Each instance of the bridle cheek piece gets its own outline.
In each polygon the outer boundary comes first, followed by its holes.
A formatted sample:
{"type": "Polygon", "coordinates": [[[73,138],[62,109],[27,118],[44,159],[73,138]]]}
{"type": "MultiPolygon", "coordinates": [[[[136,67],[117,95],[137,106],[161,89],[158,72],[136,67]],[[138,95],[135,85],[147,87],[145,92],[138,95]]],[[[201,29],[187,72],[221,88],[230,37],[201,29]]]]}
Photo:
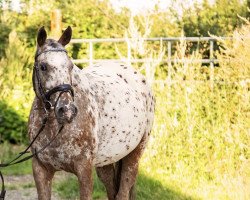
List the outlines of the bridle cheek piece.
{"type": "Polygon", "coordinates": [[[62,93],[69,92],[74,102],[74,91],[71,85],[69,84],[65,84],[59,85],[46,92],[41,83],[41,80],[39,74],[39,66],[37,61],[37,57],[43,53],[48,52],[52,52],[50,51],[57,52],[63,52],[67,53],[67,51],[63,49],[50,49],[52,50],[47,50],[40,53],[36,55],[35,59],[35,63],[33,71],[33,75],[32,79],[33,83],[33,88],[35,92],[37,97],[39,98],[40,95],[42,101],[43,101],[45,111],[49,111],[51,108],[55,107],[57,103],[59,98],[62,94],[62,93]],[[60,93],[58,97],[54,106],[52,105],[51,100],[51,96],[59,91],[60,93]],[[36,86],[35,82],[37,80],[39,95],[36,90],[36,86]],[[36,80],[35,79],[36,77],[36,80]]]}

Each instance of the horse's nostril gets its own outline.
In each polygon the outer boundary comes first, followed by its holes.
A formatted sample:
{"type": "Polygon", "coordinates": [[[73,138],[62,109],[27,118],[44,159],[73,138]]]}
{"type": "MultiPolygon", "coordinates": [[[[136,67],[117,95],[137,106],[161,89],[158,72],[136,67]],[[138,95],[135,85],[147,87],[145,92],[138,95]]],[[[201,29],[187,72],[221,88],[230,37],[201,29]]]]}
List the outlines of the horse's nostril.
{"type": "Polygon", "coordinates": [[[77,107],[74,106],[73,110],[74,108],[74,113],[76,116],[78,111],[77,107]]]}
{"type": "Polygon", "coordinates": [[[57,112],[59,116],[62,116],[65,111],[64,107],[60,107],[57,112]]]}

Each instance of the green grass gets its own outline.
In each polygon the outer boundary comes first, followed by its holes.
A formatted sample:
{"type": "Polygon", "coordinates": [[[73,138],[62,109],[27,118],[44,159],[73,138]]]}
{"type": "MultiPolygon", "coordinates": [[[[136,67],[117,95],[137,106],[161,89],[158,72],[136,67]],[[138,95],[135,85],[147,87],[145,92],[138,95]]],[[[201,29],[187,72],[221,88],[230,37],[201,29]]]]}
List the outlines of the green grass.
{"type": "Polygon", "coordinates": [[[136,195],[138,200],[163,199],[166,200],[168,199],[175,200],[193,200],[198,199],[183,193],[180,188],[179,190],[177,187],[173,187],[173,185],[165,185],[160,181],[159,181],[157,177],[153,178],[149,176],[141,170],[141,172],[139,173],[136,185],[136,195]]]}
{"type": "MultiPolygon", "coordinates": [[[[0,161],[1,163],[5,163],[8,162],[16,157],[19,153],[25,149],[25,146],[23,145],[10,145],[6,143],[2,144],[0,144],[0,161]]],[[[32,173],[31,160],[29,160],[22,163],[10,166],[4,168],[0,168],[0,169],[4,175],[19,175],[30,174],[32,173]]],[[[28,153],[27,155],[23,155],[25,156],[29,155],[28,153]]]]}
{"type": "MultiPolygon", "coordinates": [[[[148,177],[145,173],[140,173],[137,180],[136,187],[136,194],[137,200],[144,200],[158,199],[185,200],[192,200],[199,199],[183,194],[180,190],[176,190],[176,188],[164,186],[161,182],[156,179],[148,177]]],[[[79,187],[78,182],[76,177],[72,176],[70,176],[70,177],[62,181],[56,185],[54,187],[56,192],[58,192],[61,197],[65,199],[75,199],[79,197],[79,187]]],[[[106,193],[105,189],[103,185],[97,177],[95,172],[94,174],[94,184],[93,199],[102,199],[106,197],[106,193]]]]}
{"type": "MultiPolygon", "coordinates": [[[[57,184],[54,185],[54,189],[62,198],[67,199],[74,199],[78,197],[79,197],[79,185],[77,179],[77,177],[73,175],[72,175],[66,179],[62,181],[57,184]]],[[[93,199],[98,199],[102,198],[106,196],[106,192],[104,187],[100,181],[98,179],[96,173],[93,173],[94,180],[94,184],[93,199]]]]}

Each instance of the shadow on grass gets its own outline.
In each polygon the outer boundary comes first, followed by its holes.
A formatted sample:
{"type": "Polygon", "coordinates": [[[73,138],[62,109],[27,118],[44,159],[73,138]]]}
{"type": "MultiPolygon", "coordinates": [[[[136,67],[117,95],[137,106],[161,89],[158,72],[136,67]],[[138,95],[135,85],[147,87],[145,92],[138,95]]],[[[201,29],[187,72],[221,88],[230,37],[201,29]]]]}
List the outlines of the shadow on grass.
{"type": "MultiPolygon", "coordinates": [[[[136,188],[136,199],[139,200],[195,200],[198,198],[194,198],[190,196],[184,194],[176,190],[165,187],[164,187],[160,181],[150,178],[144,174],[140,173],[137,179],[136,188]]],[[[76,177],[72,175],[68,178],[55,185],[55,191],[59,193],[60,197],[64,199],[74,199],[79,198],[79,186],[76,177]]],[[[105,189],[103,185],[99,180],[96,175],[96,173],[94,173],[94,184],[93,199],[102,199],[106,198],[106,193],[105,189]]]]}
{"type": "MultiPolygon", "coordinates": [[[[79,197],[79,185],[77,179],[77,177],[72,174],[66,179],[53,186],[54,186],[53,188],[59,195],[62,199],[68,199],[66,200],[73,199],[78,199],[79,197]]],[[[93,199],[98,199],[106,197],[106,192],[104,187],[97,177],[96,173],[93,173],[94,178],[94,182],[93,199]]]]}
{"type": "Polygon", "coordinates": [[[146,175],[142,173],[141,172],[138,176],[136,186],[136,199],[139,200],[151,200],[155,199],[160,200],[197,200],[197,198],[194,198],[190,196],[186,195],[181,192],[171,188],[171,189],[165,186],[163,186],[161,182],[155,179],[151,178],[146,175]]]}

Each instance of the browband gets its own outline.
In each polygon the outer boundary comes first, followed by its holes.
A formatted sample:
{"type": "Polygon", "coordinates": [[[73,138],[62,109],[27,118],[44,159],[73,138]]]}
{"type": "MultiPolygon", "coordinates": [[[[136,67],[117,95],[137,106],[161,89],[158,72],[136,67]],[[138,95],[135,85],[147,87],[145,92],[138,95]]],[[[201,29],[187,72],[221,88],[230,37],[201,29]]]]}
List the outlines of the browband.
{"type": "Polygon", "coordinates": [[[65,52],[67,55],[67,51],[64,49],[50,49],[43,51],[39,53],[36,53],[35,58],[35,62],[39,56],[44,53],[51,52],[65,52]]]}

